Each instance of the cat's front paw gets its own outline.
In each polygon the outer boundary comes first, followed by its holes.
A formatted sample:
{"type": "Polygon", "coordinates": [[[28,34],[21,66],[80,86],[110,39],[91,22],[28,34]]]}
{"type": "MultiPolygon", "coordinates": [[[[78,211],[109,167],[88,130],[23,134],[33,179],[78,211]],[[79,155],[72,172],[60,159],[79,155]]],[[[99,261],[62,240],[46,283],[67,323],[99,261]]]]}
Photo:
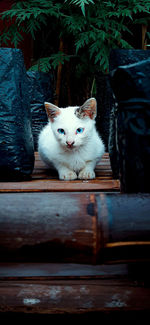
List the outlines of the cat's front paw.
{"type": "Polygon", "coordinates": [[[94,179],[95,177],[95,173],[93,169],[88,169],[90,168],[86,169],[86,168],[82,170],[81,170],[78,176],[79,179],[94,179]]]}
{"type": "Polygon", "coordinates": [[[70,181],[68,180],[73,180],[77,179],[77,174],[73,171],[69,170],[71,171],[61,171],[59,174],[59,179],[61,180],[70,181]]]}

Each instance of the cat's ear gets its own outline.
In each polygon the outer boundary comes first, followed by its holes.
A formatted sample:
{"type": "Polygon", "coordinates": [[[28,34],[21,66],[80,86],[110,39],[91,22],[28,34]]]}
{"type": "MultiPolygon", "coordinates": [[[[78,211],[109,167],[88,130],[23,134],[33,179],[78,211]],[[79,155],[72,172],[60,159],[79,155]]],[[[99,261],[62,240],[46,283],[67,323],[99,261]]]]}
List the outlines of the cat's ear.
{"type": "Polygon", "coordinates": [[[50,103],[46,102],[44,103],[45,107],[48,117],[51,121],[52,122],[54,122],[54,119],[60,114],[60,110],[59,107],[56,106],[50,103]]]}
{"type": "Polygon", "coordinates": [[[83,105],[76,109],[75,113],[77,117],[83,119],[81,118],[88,117],[93,120],[95,119],[97,112],[97,103],[95,98],[91,98],[87,100],[83,105]]]}

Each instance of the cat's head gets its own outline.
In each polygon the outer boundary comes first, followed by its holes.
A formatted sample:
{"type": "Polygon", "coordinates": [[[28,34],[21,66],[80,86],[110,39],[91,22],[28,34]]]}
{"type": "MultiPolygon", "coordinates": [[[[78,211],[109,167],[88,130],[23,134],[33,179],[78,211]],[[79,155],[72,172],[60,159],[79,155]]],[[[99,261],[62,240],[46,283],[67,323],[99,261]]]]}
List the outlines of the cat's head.
{"type": "Polygon", "coordinates": [[[72,107],[60,108],[50,103],[45,102],[45,106],[49,121],[50,121],[53,132],[58,142],[67,150],[77,149],[85,143],[90,138],[93,128],[95,124],[95,119],[97,111],[97,104],[95,98],[89,98],[83,105],[79,107],[78,106],[72,107]]]}

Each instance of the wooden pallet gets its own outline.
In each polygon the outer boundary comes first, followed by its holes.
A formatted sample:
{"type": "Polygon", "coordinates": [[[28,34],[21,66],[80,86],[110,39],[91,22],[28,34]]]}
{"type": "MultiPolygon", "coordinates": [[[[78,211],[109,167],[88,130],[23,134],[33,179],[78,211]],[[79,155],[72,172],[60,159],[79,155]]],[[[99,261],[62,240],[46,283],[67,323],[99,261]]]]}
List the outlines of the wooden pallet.
{"type": "Polygon", "coordinates": [[[89,191],[119,191],[120,186],[119,184],[119,180],[115,180],[112,178],[112,174],[109,157],[108,153],[104,154],[104,155],[100,163],[96,168],[96,179],[92,180],[84,180],[64,181],[60,181],[56,172],[47,168],[40,158],[38,154],[39,153],[35,153],[35,165],[31,180],[22,182],[0,182],[0,193],[13,192],[57,192],[64,191],[62,192],[89,191]]]}

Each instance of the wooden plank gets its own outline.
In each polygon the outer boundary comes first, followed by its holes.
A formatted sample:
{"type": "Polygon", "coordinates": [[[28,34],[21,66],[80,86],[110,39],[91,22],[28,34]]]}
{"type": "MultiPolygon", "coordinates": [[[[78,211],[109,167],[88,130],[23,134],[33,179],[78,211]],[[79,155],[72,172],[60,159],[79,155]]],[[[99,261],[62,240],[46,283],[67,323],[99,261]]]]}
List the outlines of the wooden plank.
{"type": "Polygon", "coordinates": [[[1,182],[0,187],[0,193],[19,192],[57,192],[62,191],[67,192],[88,191],[86,192],[93,191],[119,191],[120,187],[120,183],[119,180],[111,180],[113,179],[107,180],[98,180],[100,179],[94,180],[87,180],[79,181],[81,180],[69,181],[64,181],[49,179],[43,179],[41,180],[35,180],[23,182],[1,182]]]}
{"type": "Polygon", "coordinates": [[[58,179],[58,175],[56,171],[48,168],[41,160],[38,153],[36,151],[35,156],[35,164],[34,169],[31,180],[27,181],[17,182],[0,182],[0,193],[5,193],[29,192],[57,192],[61,191],[67,192],[71,192],[82,191],[80,192],[89,191],[120,191],[120,184],[119,180],[112,179],[112,174],[109,157],[108,153],[104,154],[100,163],[96,167],[96,179],[92,180],[85,180],[65,181],[61,181],[58,179]]]}
{"type": "Polygon", "coordinates": [[[150,289],[136,286],[135,283],[129,280],[119,279],[113,280],[80,280],[36,281],[4,281],[0,282],[0,312],[2,313],[13,312],[18,313],[51,314],[63,315],[64,314],[84,314],[88,312],[94,312],[129,311],[145,311],[150,310],[150,289]]]}
{"type": "Polygon", "coordinates": [[[128,266],[125,264],[103,265],[92,265],[82,264],[60,263],[15,263],[0,263],[0,280],[22,280],[20,279],[27,280],[43,280],[74,279],[109,279],[120,278],[128,276],[128,266]]]}
{"type": "MultiPolygon", "coordinates": [[[[35,165],[34,170],[32,175],[32,179],[45,179],[45,178],[49,179],[53,178],[58,180],[58,176],[57,172],[48,168],[41,160],[38,154],[39,153],[35,153],[35,165]]],[[[108,154],[105,154],[102,159],[100,163],[96,166],[96,171],[95,169],[96,175],[96,177],[102,177],[102,178],[108,175],[109,176],[110,176],[112,180],[112,172],[111,168],[108,154]]]]}
{"type": "MultiPolygon", "coordinates": [[[[0,317],[7,315],[13,317],[16,313],[24,316],[29,314],[36,315],[67,315],[83,315],[92,313],[92,319],[95,313],[105,313],[117,311],[123,312],[132,311],[136,312],[149,310],[150,306],[150,302],[149,298],[150,292],[150,288],[141,286],[141,282],[135,281],[136,277],[128,277],[128,267],[126,264],[116,265],[108,265],[96,266],[76,264],[62,264],[28,263],[24,264],[16,263],[0,263],[0,317]]],[[[141,278],[143,284],[145,278],[141,278]]]]}
{"type": "MultiPolygon", "coordinates": [[[[41,167],[48,168],[41,159],[38,153],[39,152],[35,152],[35,168],[41,166],[41,167]]],[[[110,162],[109,155],[108,153],[105,153],[102,158],[98,165],[98,166],[103,165],[103,164],[108,165],[110,166],[110,162]]]]}
{"type": "MultiPolygon", "coordinates": [[[[46,173],[43,171],[39,170],[39,171],[37,170],[35,175],[34,173],[32,176],[32,180],[42,180],[46,179],[51,180],[58,180],[58,176],[54,174],[55,173],[49,175],[47,171],[46,173]]],[[[110,171],[108,170],[102,170],[99,172],[98,170],[96,174],[96,179],[97,181],[106,180],[112,180],[112,173],[110,169],[110,171]]],[[[78,181],[81,182],[83,181],[78,181]]]]}
{"type": "MultiPolygon", "coordinates": [[[[56,171],[52,171],[47,169],[37,168],[35,169],[32,175],[32,180],[39,179],[53,179],[58,180],[58,175],[56,171]]],[[[110,179],[112,179],[112,172],[111,168],[106,168],[105,166],[102,170],[101,166],[97,166],[96,171],[96,179],[105,179],[106,177],[110,179]]]]}

